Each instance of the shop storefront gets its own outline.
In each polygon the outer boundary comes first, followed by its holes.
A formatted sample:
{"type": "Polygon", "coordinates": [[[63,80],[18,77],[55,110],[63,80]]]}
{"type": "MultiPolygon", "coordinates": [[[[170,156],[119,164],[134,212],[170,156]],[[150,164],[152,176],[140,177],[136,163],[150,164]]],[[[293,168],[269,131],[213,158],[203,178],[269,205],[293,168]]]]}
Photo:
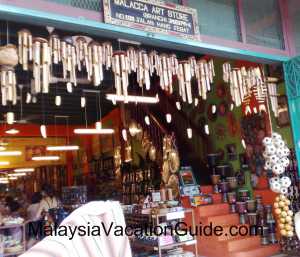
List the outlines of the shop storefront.
{"type": "Polygon", "coordinates": [[[297,255],[300,246],[297,223],[300,207],[298,159],[299,155],[298,132],[298,58],[290,60],[292,51],[297,52],[297,39],[293,45],[287,36],[289,26],[284,19],[289,8],[280,1],[267,1],[261,8],[274,8],[272,16],[260,23],[252,15],[256,4],[230,1],[174,1],[168,2],[144,0],[132,1],[115,0],[91,1],[37,1],[31,8],[26,1],[0,1],[0,68],[1,82],[0,171],[1,206],[0,213],[0,256],[115,256],[143,256],[270,257],[280,253],[297,255]],[[224,12],[214,19],[209,18],[222,6],[224,12]],[[266,33],[254,29],[258,23],[263,26],[266,33]],[[213,32],[208,26],[215,26],[213,32]]]}

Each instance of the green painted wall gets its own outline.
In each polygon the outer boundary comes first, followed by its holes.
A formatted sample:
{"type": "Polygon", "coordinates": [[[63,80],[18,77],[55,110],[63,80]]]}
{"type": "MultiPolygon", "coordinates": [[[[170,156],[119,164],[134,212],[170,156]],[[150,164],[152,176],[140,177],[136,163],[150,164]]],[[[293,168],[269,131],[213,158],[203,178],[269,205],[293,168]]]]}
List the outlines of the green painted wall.
{"type": "MultiPolygon", "coordinates": [[[[223,149],[225,153],[224,158],[224,162],[230,162],[235,172],[240,169],[239,157],[234,161],[228,161],[228,157],[226,154],[226,145],[231,144],[236,144],[237,153],[238,155],[245,152],[241,142],[241,128],[242,111],[241,107],[234,107],[232,112],[234,116],[238,123],[239,130],[233,137],[229,132],[227,119],[227,115],[223,117],[219,115],[215,121],[209,121],[207,115],[207,109],[210,104],[214,104],[218,106],[220,103],[226,99],[227,103],[229,103],[230,96],[229,87],[223,82],[222,71],[222,64],[227,61],[228,63],[228,59],[214,58],[215,66],[215,70],[216,74],[212,88],[212,91],[208,93],[208,98],[205,102],[205,110],[203,113],[199,112],[195,112],[194,107],[187,107],[187,105],[184,109],[195,122],[205,118],[209,126],[210,132],[210,137],[213,151],[217,151],[219,149],[223,149]],[[218,84],[224,84],[227,90],[227,94],[226,98],[219,98],[216,93],[218,84]],[[220,138],[216,135],[217,127],[221,125],[226,128],[224,138],[220,138]]],[[[289,147],[293,147],[293,142],[291,130],[290,126],[282,128],[279,128],[276,124],[274,116],[271,110],[271,114],[272,124],[273,130],[281,134],[287,143],[289,147]]],[[[284,82],[278,86],[279,94],[285,94],[285,89],[284,82]]],[[[232,61],[232,65],[234,66],[234,61],[232,61]]]]}

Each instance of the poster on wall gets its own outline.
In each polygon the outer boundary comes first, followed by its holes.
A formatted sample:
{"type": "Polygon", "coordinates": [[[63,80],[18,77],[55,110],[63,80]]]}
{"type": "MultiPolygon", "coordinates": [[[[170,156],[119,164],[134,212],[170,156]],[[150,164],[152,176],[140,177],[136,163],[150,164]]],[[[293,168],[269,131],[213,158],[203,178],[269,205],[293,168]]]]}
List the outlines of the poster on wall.
{"type": "Polygon", "coordinates": [[[115,24],[115,25],[124,26],[154,33],[162,33],[181,37],[187,39],[200,40],[198,21],[197,10],[186,6],[173,4],[158,0],[103,0],[104,8],[104,19],[106,23],[115,24]]]}

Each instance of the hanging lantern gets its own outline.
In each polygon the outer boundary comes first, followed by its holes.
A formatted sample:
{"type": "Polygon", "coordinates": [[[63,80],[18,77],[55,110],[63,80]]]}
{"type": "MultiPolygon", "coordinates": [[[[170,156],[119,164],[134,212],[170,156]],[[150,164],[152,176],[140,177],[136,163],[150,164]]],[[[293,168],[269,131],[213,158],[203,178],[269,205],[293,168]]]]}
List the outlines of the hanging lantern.
{"type": "Polygon", "coordinates": [[[28,91],[26,94],[26,102],[28,105],[31,101],[31,95],[28,91]]]}
{"type": "Polygon", "coordinates": [[[127,134],[127,130],[126,129],[122,129],[122,137],[124,141],[127,141],[128,139],[127,134]]]}
{"type": "Polygon", "coordinates": [[[170,113],[167,113],[166,115],[166,119],[167,123],[171,123],[172,119],[172,117],[170,113]]]}
{"type": "Polygon", "coordinates": [[[13,112],[9,112],[6,114],[6,118],[7,124],[11,124],[10,125],[14,123],[15,118],[14,117],[14,113],[13,112]]]}
{"type": "Polygon", "coordinates": [[[23,29],[18,32],[18,52],[19,62],[22,66],[23,70],[27,71],[28,69],[28,63],[30,60],[31,62],[33,57],[32,50],[32,35],[30,31],[26,29],[23,29]]]}
{"type": "Polygon", "coordinates": [[[86,98],[85,97],[81,97],[81,108],[84,108],[86,105],[86,98]]]}
{"type": "Polygon", "coordinates": [[[116,92],[117,96],[124,95],[125,101],[123,102],[127,103],[128,101],[126,99],[128,95],[128,84],[129,86],[128,76],[130,71],[129,68],[129,61],[125,51],[119,51],[114,53],[112,61],[112,69],[114,73],[115,83],[116,92]]]}
{"type": "Polygon", "coordinates": [[[73,91],[73,87],[71,82],[67,82],[66,86],[67,90],[68,93],[72,93],[73,91]]]}
{"type": "Polygon", "coordinates": [[[61,96],[57,95],[55,98],[55,104],[56,106],[60,106],[61,104],[61,96]]]}
{"type": "Polygon", "coordinates": [[[209,127],[209,126],[207,123],[204,128],[205,130],[205,134],[208,135],[210,134],[209,127]]]}
{"type": "Polygon", "coordinates": [[[191,128],[187,128],[187,135],[190,140],[192,137],[192,129],[191,128]]]}
{"type": "Polygon", "coordinates": [[[150,119],[148,115],[146,115],[144,119],[147,126],[148,125],[149,127],[150,123],[150,119]]]}
{"type": "Polygon", "coordinates": [[[33,75],[34,81],[33,92],[31,92],[35,94],[40,93],[48,93],[49,91],[50,75],[50,68],[51,62],[50,49],[48,45],[48,41],[46,39],[42,38],[34,38],[33,43],[33,75]]]}
{"type": "Polygon", "coordinates": [[[43,138],[47,138],[47,134],[46,127],[45,125],[41,125],[40,127],[40,131],[41,135],[43,138]]]}

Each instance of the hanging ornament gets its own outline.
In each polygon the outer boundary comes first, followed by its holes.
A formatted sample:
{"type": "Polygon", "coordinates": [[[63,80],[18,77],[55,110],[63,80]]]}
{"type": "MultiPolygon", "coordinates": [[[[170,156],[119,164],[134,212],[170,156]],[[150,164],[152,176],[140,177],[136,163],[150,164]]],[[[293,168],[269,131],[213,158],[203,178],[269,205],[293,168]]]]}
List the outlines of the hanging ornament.
{"type": "Polygon", "coordinates": [[[57,95],[56,97],[55,95],[55,104],[56,106],[60,106],[61,104],[61,96],[57,95]]]}
{"type": "Polygon", "coordinates": [[[172,119],[172,117],[170,113],[167,113],[166,115],[166,119],[167,123],[171,123],[172,119]]]}
{"type": "Polygon", "coordinates": [[[175,70],[178,65],[178,63],[177,58],[176,60],[174,56],[169,57],[167,54],[161,54],[157,59],[157,64],[156,66],[158,75],[160,78],[160,87],[164,90],[170,93],[174,92],[173,91],[173,89],[172,82],[173,82],[172,78],[173,74],[173,70],[175,70]],[[172,68],[172,63],[173,61],[174,68],[172,68]]]}
{"type": "Polygon", "coordinates": [[[60,61],[61,63],[61,42],[59,36],[56,34],[51,34],[49,40],[49,44],[51,52],[52,63],[55,64],[59,64],[60,61]]]}
{"type": "Polygon", "coordinates": [[[73,87],[71,82],[67,82],[66,86],[67,90],[68,93],[72,93],[73,91],[73,87]]]}
{"type": "Polygon", "coordinates": [[[79,36],[74,40],[75,42],[76,55],[77,61],[77,65],[78,71],[82,71],[82,67],[85,66],[88,74],[88,77],[90,77],[89,65],[88,50],[88,44],[86,38],[81,36],[79,36]]]}
{"type": "Polygon", "coordinates": [[[127,130],[126,129],[122,129],[122,137],[124,141],[127,141],[128,139],[127,134],[127,130]]]}
{"type": "Polygon", "coordinates": [[[112,61],[112,69],[114,73],[116,94],[119,95],[117,96],[123,95],[125,99],[124,103],[128,103],[127,97],[128,95],[128,87],[129,83],[128,78],[130,72],[129,67],[129,61],[125,51],[119,51],[114,53],[112,61]]]}
{"type": "Polygon", "coordinates": [[[191,128],[187,128],[187,135],[190,140],[192,137],[192,129],[191,128]]]}
{"type": "Polygon", "coordinates": [[[209,129],[209,125],[207,123],[204,128],[206,136],[207,135],[211,134],[210,133],[209,129]]]}
{"type": "Polygon", "coordinates": [[[102,45],[103,54],[102,52],[103,59],[103,65],[105,65],[106,69],[106,70],[110,69],[112,65],[113,51],[112,44],[109,42],[104,42],[102,45]]]}
{"type": "Polygon", "coordinates": [[[278,111],[278,97],[277,99],[278,94],[277,87],[278,79],[276,78],[268,77],[267,79],[267,83],[269,95],[270,102],[271,104],[271,108],[273,112],[275,117],[277,118],[279,114],[278,111]]]}
{"type": "Polygon", "coordinates": [[[12,112],[8,112],[6,115],[6,120],[7,124],[8,124],[10,125],[14,123],[15,118],[14,117],[14,113],[12,112]]]}
{"type": "Polygon", "coordinates": [[[30,60],[31,62],[33,57],[32,50],[32,35],[30,31],[26,29],[23,29],[18,32],[18,52],[19,62],[22,66],[23,70],[27,71],[28,69],[28,63],[30,60]]]}
{"type": "Polygon", "coordinates": [[[63,68],[63,78],[65,79],[69,79],[72,84],[73,82],[74,86],[77,86],[77,81],[76,70],[77,62],[76,49],[74,45],[73,44],[73,39],[69,37],[65,37],[61,42],[61,57],[63,68]]]}
{"type": "Polygon", "coordinates": [[[43,138],[47,138],[47,134],[46,127],[45,125],[41,125],[40,127],[40,131],[41,135],[43,138]]]}
{"type": "Polygon", "coordinates": [[[129,47],[127,51],[127,55],[129,60],[129,70],[132,72],[137,72],[138,62],[138,55],[136,51],[133,47],[129,47]]]}
{"type": "Polygon", "coordinates": [[[183,100],[183,102],[187,102],[186,101],[190,104],[193,103],[192,93],[191,80],[192,79],[191,72],[191,64],[187,61],[181,61],[179,64],[178,78],[179,82],[179,93],[183,100]]]}
{"type": "Polygon", "coordinates": [[[93,41],[89,44],[88,48],[89,56],[89,66],[90,64],[89,70],[92,75],[93,81],[94,86],[99,86],[103,80],[103,62],[104,64],[103,56],[103,52],[102,45],[101,45],[97,42],[93,41]]]}
{"type": "Polygon", "coordinates": [[[81,108],[84,108],[86,105],[86,98],[85,97],[81,97],[81,108]]]}
{"type": "Polygon", "coordinates": [[[140,87],[143,87],[144,84],[146,88],[148,90],[150,90],[150,67],[149,58],[147,52],[143,50],[140,50],[138,53],[138,58],[137,77],[137,81],[140,87]]]}
{"type": "Polygon", "coordinates": [[[28,91],[26,94],[26,103],[29,104],[30,103],[32,98],[30,93],[28,91]]]}
{"type": "Polygon", "coordinates": [[[36,94],[39,93],[48,93],[49,91],[50,75],[50,68],[51,60],[50,51],[47,40],[43,38],[34,38],[33,41],[33,72],[34,84],[32,93],[36,94]]]}
{"type": "Polygon", "coordinates": [[[176,104],[176,108],[179,110],[181,110],[181,105],[179,101],[177,101],[176,104]]]}
{"type": "Polygon", "coordinates": [[[149,127],[150,123],[150,119],[148,115],[146,115],[144,119],[147,126],[148,125],[149,127]]]}
{"type": "Polygon", "coordinates": [[[16,81],[16,76],[14,68],[18,63],[18,58],[16,46],[10,44],[0,48],[0,83],[1,87],[2,105],[7,105],[7,102],[11,102],[15,105],[17,102],[16,81]]]}

